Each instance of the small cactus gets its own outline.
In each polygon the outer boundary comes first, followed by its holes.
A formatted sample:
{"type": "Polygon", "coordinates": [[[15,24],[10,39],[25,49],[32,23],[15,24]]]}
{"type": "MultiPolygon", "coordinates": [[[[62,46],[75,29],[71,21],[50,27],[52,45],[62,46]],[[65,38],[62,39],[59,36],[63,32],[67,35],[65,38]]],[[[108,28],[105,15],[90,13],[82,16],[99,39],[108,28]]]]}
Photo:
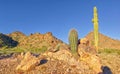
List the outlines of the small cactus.
{"type": "Polygon", "coordinates": [[[75,53],[73,54],[77,53],[78,43],[78,34],[76,30],[75,29],[71,29],[73,30],[70,30],[69,35],[69,42],[70,48],[72,52],[73,53],[75,53]]]}

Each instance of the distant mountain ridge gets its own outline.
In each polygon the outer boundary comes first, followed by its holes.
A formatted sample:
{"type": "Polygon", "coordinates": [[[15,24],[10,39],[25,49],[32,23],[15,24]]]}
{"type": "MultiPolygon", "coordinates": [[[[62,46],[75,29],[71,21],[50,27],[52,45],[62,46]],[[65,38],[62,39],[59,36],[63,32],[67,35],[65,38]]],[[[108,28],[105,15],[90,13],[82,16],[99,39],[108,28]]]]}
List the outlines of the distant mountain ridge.
{"type": "MultiPolygon", "coordinates": [[[[12,33],[5,35],[7,34],[2,34],[1,32],[0,37],[1,35],[0,39],[1,43],[0,44],[1,48],[3,46],[2,44],[6,45],[4,46],[16,47],[16,46],[27,49],[32,48],[41,48],[45,46],[46,47],[54,47],[58,44],[63,44],[63,41],[58,39],[54,36],[53,36],[51,32],[48,32],[44,34],[36,33],[32,34],[32,33],[28,36],[27,37],[24,33],[17,31],[12,33]]],[[[104,35],[100,33],[99,34],[99,47],[101,48],[116,49],[120,49],[120,40],[116,40],[104,35]]],[[[89,40],[92,45],[94,45],[94,38],[93,34],[95,33],[91,32],[89,33],[85,36],[88,40],[89,40]]]]}
{"type": "MultiPolygon", "coordinates": [[[[100,33],[99,34],[99,47],[102,48],[115,49],[120,49],[120,40],[116,40],[104,35],[100,33]]],[[[93,32],[89,32],[91,33],[88,33],[85,37],[90,40],[90,41],[93,46],[94,42],[94,35],[93,37],[94,33],[93,32]]]]}

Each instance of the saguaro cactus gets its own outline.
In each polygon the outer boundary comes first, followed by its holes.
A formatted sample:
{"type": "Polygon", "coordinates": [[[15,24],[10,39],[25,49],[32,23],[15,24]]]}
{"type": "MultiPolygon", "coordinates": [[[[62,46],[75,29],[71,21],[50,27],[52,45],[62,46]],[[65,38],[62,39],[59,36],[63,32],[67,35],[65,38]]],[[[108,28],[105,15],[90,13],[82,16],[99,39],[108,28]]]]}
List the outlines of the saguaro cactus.
{"type": "Polygon", "coordinates": [[[77,53],[78,43],[78,34],[76,30],[75,29],[71,29],[73,30],[70,30],[69,35],[69,42],[70,48],[72,52],[73,53],[75,53],[73,54],[77,53]]]}
{"type": "Polygon", "coordinates": [[[97,8],[95,6],[93,11],[94,13],[93,14],[94,16],[92,20],[94,27],[94,44],[96,48],[97,53],[98,51],[98,19],[97,8]]]}

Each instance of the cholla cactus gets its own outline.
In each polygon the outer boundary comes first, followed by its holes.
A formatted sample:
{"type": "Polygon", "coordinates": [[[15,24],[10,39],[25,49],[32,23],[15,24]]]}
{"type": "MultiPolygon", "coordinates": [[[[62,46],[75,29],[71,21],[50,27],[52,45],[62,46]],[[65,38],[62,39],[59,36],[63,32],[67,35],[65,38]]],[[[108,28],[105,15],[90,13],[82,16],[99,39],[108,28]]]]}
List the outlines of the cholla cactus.
{"type": "Polygon", "coordinates": [[[75,29],[71,29],[73,30],[70,30],[69,35],[69,42],[70,48],[72,52],[73,53],[77,53],[78,43],[78,34],[76,30],[75,29]]]}
{"type": "Polygon", "coordinates": [[[94,25],[94,42],[96,49],[97,53],[98,51],[98,19],[97,8],[95,6],[93,12],[95,13],[93,14],[94,16],[92,20],[92,21],[94,25]]]}

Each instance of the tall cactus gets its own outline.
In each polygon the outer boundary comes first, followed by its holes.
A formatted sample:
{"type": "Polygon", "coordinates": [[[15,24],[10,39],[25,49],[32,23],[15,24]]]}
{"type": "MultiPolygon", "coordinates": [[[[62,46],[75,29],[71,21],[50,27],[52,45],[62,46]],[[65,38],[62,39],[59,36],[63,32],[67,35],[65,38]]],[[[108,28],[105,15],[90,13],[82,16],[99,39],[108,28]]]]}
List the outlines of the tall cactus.
{"type": "Polygon", "coordinates": [[[97,8],[95,6],[93,12],[95,13],[93,14],[94,16],[92,20],[94,27],[94,42],[96,49],[97,53],[98,51],[98,19],[97,8]]]}
{"type": "Polygon", "coordinates": [[[73,54],[77,53],[78,43],[78,34],[76,30],[75,29],[71,29],[73,30],[70,30],[69,35],[69,42],[70,48],[72,52],[73,53],[75,53],[73,54]]]}

